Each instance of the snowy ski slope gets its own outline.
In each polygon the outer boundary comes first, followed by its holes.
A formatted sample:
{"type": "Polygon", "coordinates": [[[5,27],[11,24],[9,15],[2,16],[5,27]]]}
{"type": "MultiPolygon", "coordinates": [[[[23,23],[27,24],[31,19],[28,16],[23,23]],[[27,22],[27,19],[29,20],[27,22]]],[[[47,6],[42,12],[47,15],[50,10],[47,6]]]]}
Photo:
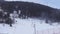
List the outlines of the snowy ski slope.
{"type": "MultiPolygon", "coordinates": [[[[11,27],[8,25],[5,24],[5,26],[3,26],[3,24],[0,24],[0,33],[2,33],[2,34],[35,34],[36,31],[36,34],[47,34],[48,33],[48,30],[52,30],[51,32],[53,31],[53,29],[55,29],[54,32],[56,29],[60,28],[60,25],[54,25],[54,26],[51,26],[51,25],[44,23],[44,21],[43,20],[38,20],[38,19],[28,18],[28,19],[20,19],[20,18],[15,18],[15,20],[17,20],[17,22],[15,22],[15,24],[13,24],[13,27],[11,27]],[[34,24],[35,24],[35,29],[34,29],[34,24]],[[43,33],[43,31],[47,33],[43,33]],[[47,32],[46,32],[47,31],[47,32]]],[[[58,30],[57,31],[58,31],[58,30]]],[[[60,31],[59,32],[60,32],[60,31]]]]}

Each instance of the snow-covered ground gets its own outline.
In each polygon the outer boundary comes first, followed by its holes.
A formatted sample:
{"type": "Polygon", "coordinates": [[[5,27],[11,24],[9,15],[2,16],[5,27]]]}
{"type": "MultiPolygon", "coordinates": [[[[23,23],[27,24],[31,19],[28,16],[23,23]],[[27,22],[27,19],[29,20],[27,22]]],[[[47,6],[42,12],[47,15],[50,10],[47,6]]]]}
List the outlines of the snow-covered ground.
{"type": "Polygon", "coordinates": [[[0,33],[2,33],[2,34],[34,34],[36,32],[36,34],[41,34],[41,32],[43,33],[43,31],[46,32],[46,33],[43,34],[49,33],[45,31],[48,31],[49,30],[49,31],[51,30],[51,33],[53,29],[54,31],[59,31],[60,32],[60,30],[58,30],[60,28],[60,25],[54,25],[53,27],[52,25],[46,24],[44,20],[38,20],[38,19],[28,18],[28,19],[20,19],[20,18],[16,18],[15,20],[17,20],[17,22],[15,22],[15,24],[13,24],[13,27],[11,27],[10,26],[5,24],[5,26],[3,26],[3,24],[0,24],[0,33]],[[35,24],[35,25],[34,25],[35,24]],[[35,26],[35,27],[34,27],[35,26]],[[57,30],[56,30],[57,29],[57,30]]]}

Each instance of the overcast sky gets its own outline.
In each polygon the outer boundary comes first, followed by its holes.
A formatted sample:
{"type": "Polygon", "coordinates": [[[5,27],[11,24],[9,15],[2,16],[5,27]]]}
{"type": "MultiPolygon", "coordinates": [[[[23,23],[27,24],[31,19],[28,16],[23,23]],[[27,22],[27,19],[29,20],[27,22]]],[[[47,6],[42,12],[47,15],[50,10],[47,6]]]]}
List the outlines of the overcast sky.
{"type": "Polygon", "coordinates": [[[45,5],[47,5],[51,7],[60,9],[60,0],[5,0],[8,1],[22,1],[33,2],[45,5]]]}

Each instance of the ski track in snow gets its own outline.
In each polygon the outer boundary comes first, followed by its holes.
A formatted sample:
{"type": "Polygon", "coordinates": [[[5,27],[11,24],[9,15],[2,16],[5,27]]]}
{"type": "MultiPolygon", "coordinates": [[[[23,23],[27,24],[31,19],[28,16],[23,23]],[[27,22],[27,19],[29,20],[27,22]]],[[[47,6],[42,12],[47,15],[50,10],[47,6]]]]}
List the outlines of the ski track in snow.
{"type": "Polygon", "coordinates": [[[6,23],[4,27],[3,24],[0,24],[0,33],[11,34],[34,34],[34,24],[37,25],[35,26],[37,31],[40,30],[44,30],[54,28],[60,27],[60,25],[52,26],[48,24],[44,23],[44,21],[42,20],[34,19],[30,18],[26,19],[21,19],[18,18],[14,19],[18,21],[14,24],[13,23],[13,27],[11,27],[8,25],[6,23]]]}

